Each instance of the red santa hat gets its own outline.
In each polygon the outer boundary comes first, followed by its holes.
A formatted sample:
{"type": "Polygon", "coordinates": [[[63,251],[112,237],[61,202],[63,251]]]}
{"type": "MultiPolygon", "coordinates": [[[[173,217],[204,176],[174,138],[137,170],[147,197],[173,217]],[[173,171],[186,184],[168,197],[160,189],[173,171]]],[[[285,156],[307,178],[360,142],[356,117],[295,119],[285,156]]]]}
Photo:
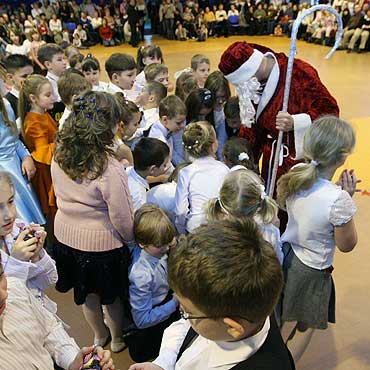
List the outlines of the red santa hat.
{"type": "Polygon", "coordinates": [[[255,75],[262,61],[264,54],[258,50],[253,48],[246,42],[235,42],[226,49],[222,55],[219,65],[219,69],[225,76],[230,83],[237,85],[247,81],[255,75]]]}

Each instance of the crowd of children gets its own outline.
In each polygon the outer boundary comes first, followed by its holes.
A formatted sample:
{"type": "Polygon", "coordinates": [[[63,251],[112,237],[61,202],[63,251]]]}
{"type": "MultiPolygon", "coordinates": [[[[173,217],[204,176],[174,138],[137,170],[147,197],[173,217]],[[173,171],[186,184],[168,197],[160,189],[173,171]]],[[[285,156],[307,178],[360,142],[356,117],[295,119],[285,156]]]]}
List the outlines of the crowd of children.
{"type": "Polygon", "coordinates": [[[114,53],[104,62],[110,83],[99,81],[100,62],[90,53],[68,68],[63,49],[51,43],[38,46],[37,60],[47,71],[46,77],[34,73],[33,65],[25,55],[8,55],[0,69],[0,79],[12,85],[0,103],[0,251],[5,273],[23,280],[45,307],[55,315],[57,307],[44,294],[45,289],[54,283],[60,293],[73,289],[75,303],[82,306],[83,314],[94,335],[94,345],[110,345],[112,352],[119,352],[128,346],[131,357],[139,363],[131,369],[174,369],[176,361],[185,369],[203,369],[208,361],[217,361],[226,368],[245,368],[265,362],[265,369],[294,369],[294,363],[279,333],[275,317],[296,362],[301,357],[315,329],[324,329],[335,320],[333,281],[331,275],[335,247],[346,253],[355,247],[357,239],[353,217],[357,209],[352,199],[358,181],[353,171],[344,171],[336,185],[332,181],[333,175],[355,148],[355,134],[349,124],[334,116],[319,117],[306,132],[304,140],[304,162],[279,178],[276,202],[266,194],[252,143],[238,136],[241,122],[238,96],[232,96],[228,81],[220,71],[212,72],[208,56],[197,54],[192,58],[190,68],[177,74],[175,95],[167,95],[173,89],[161,49],[154,45],[139,48],[137,60],[125,53],[114,53]],[[278,211],[279,207],[288,213],[288,225],[280,237],[278,211]],[[144,362],[158,357],[153,364],[144,362]],[[230,351],[228,360],[222,355],[230,351]]]}

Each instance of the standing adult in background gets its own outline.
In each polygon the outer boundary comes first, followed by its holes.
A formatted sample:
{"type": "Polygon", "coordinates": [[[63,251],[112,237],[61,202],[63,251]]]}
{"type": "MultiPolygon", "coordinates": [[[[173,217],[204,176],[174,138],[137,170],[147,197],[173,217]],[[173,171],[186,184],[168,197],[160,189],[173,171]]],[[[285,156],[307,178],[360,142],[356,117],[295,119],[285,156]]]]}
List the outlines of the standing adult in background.
{"type": "Polygon", "coordinates": [[[136,0],[130,0],[128,5],[127,7],[128,21],[130,26],[131,32],[131,38],[130,43],[133,47],[137,47],[140,41],[140,34],[138,30],[140,18],[139,19],[139,14],[136,8],[136,0]]]}
{"type": "Polygon", "coordinates": [[[176,11],[176,9],[174,5],[171,1],[172,0],[165,0],[162,11],[163,13],[163,21],[164,25],[165,35],[166,38],[171,40],[175,38],[174,35],[174,22],[176,11]]]}

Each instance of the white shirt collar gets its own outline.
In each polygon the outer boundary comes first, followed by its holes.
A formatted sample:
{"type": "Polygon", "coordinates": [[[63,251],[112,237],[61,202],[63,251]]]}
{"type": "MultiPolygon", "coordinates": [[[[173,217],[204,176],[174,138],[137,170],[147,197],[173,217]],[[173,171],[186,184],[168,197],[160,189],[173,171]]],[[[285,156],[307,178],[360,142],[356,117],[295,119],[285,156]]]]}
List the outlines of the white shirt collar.
{"type": "Polygon", "coordinates": [[[13,86],[9,92],[14,96],[19,99],[19,91],[13,86]]]}
{"type": "Polygon", "coordinates": [[[53,72],[48,71],[46,77],[50,80],[52,80],[56,82],[59,80],[59,77],[52,73],[53,72]]]}
{"type": "Polygon", "coordinates": [[[126,94],[125,91],[118,86],[114,84],[111,82],[109,82],[108,85],[107,89],[110,93],[114,93],[118,92],[123,93],[126,98],[126,94]]]}
{"type": "Polygon", "coordinates": [[[209,361],[208,364],[208,368],[214,368],[225,365],[230,364],[234,364],[239,363],[247,359],[257,352],[263,344],[267,338],[270,327],[270,323],[269,318],[267,318],[262,329],[258,333],[253,336],[240,341],[232,342],[217,342],[209,341],[210,351],[209,361]]]}
{"type": "Polygon", "coordinates": [[[147,189],[145,190],[149,190],[149,185],[146,179],[145,179],[139,175],[136,171],[133,166],[131,166],[126,169],[128,176],[129,176],[134,180],[141,185],[147,189]]]}

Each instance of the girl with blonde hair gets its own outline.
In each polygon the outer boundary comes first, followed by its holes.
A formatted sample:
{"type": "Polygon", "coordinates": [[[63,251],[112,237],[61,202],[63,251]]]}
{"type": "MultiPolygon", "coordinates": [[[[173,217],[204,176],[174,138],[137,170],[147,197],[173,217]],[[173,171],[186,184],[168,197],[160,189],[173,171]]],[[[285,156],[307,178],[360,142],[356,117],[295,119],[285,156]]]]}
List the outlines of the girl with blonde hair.
{"type": "Polygon", "coordinates": [[[297,165],[279,179],[277,189],[277,197],[281,207],[287,208],[288,222],[286,230],[282,236],[284,256],[285,283],[282,302],[282,311],[283,335],[288,337],[288,345],[296,362],[300,359],[307,347],[315,329],[327,329],[328,322],[335,323],[335,294],[332,276],[334,255],[336,247],[344,253],[352,251],[358,241],[353,217],[357,211],[352,196],[356,190],[357,180],[353,170],[344,170],[337,185],[331,182],[335,172],[352,152],[355,145],[355,133],[350,124],[334,116],[324,116],[314,121],[305,133],[303,146],[306,163],[297,165]]]}
{"type": "Polygon", "coordinates": [[[240,218],[243,217],[250,217],[258,224],[265,240],[269,242],[273,247],[281,263],[283,259],[282,249],[279,230],[274,224],[277,219],[277,214],[278,208],[276,202],[266,194],[264,186],[260,177],[252,171],[245,169],[239,169],[229,173],[225,178],[220,190],[218,197],[210,200],[207,206],[207,219],[209,222],[224,219],[230,217],[240,218]]]}
{"type": "Polygon", "coordinates": [[[207,121],[198,121],[190,124],[184,129],[183,138],[184,149],[193,163],[180,170],[176,191],[175,202],[176,227],[180,233],[190,232],[202,224],[205,218],[204,207],[209,200],[218,196],[219,190],[225,177],[229,171],[228,167],[215,159],[218,147],[216,135],[214,128],[207,121]]]}
{"type": "Polygon", "coordinates": [[[51,83],[47,78],[40,75],[30,75],[25,80],[19,96],[18,111],[21,123],[23,137],[35,163],[36,169],[36,173],[32,180],[33,186],[41,204],[42,210],[52,224],[56,209],[56,202],[50,172],[50,167],[54,149],[54,141],[57,130],[57,124],[49,114],[48,110],[52,109],[56,100],[51,83]]]}

